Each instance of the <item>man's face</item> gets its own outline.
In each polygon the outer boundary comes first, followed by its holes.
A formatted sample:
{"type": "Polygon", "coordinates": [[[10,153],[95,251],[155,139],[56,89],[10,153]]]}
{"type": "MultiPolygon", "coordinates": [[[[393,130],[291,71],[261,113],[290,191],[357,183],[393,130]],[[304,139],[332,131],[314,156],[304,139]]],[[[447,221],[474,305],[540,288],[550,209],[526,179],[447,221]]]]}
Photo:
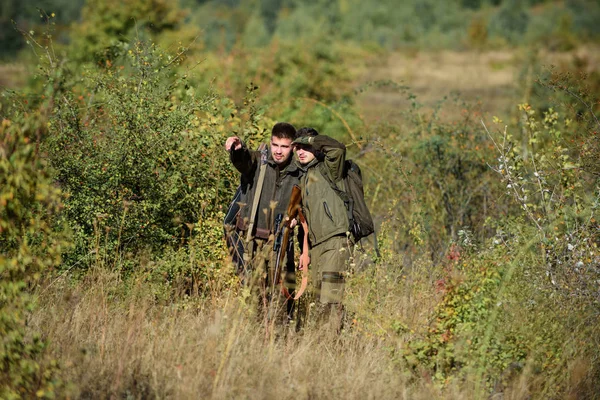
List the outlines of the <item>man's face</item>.
{"type": "Polygon", "coordinates": [[[276,164],[280,164],[284,163],[288,160],[291,155],[292,151],[292,139],[286,138],[280,138],[273,136],[271,138],[271,153],[274,160],[276,164]]]}
{"type": "Polygon", "coordinates": [[[296,144],[295,146],[295,150],[300,164],[305,165],[312,161],[315,157],[313,147],[309,145],[301,144],[296,144]]]}

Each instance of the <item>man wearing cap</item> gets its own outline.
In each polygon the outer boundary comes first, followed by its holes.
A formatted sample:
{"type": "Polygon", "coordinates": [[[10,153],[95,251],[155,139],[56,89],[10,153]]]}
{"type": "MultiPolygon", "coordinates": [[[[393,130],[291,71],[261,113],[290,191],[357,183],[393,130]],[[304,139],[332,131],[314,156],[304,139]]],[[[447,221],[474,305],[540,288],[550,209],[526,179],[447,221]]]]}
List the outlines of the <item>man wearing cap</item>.
{"type": "Polygon", "coordinates": [[[313,128],[301,128],[297,133],[297,137],[294,141],[294,150],[303,174],[300,180],[303,209],[308,225],[311,268],[311,278],[314,286],[319,318],[339,317],[341,323],[342,311],[342,302],[345,280],[345,273],[349,259],[351,242],[348,235],[349,223],[348,212],[344,202],[331,185],[335,185],[343,191],[343,169],[346,153],[345,145],[330,137],[320,134],[313,128]]]}

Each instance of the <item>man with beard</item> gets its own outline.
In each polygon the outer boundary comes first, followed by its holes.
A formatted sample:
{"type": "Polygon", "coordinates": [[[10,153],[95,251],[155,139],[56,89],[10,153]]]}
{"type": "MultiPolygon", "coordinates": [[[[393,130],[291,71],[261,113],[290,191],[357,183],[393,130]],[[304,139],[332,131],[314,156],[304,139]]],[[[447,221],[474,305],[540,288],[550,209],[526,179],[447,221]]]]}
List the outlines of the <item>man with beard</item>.
{"type": "MultiPolygon", "coordinates": [[[[278,215],[285,218],[292,188],[299,183],[301,171],[292,158],[292,143],[297,133],[293,125],[285,122],[279,122],[272,127],[270,145],[259,151],[249,150],[237,135],[226,139],[225,148],[229,153],[231,162],[241,174],[241,183],[236,201],[240,206],[235,216],[235,225],[228,234],[228,242],[238,272],[247,284],[251,272],[265,273],[273,280],[276,261],[273,249],[273,235],[278,235],[276,223],[278,215]]],[[[293,243],[291,239],[286,249],[282,249],[286,255],[284,262],[286,285],[292,293],[295,282],[295,272],[293,243]]],[[[287,303],[288,319],[293,311],[293,301],[288,299],[287,303]]],[[[262,283],[274,288],[274,282],[267,281],[262,283]]]]}

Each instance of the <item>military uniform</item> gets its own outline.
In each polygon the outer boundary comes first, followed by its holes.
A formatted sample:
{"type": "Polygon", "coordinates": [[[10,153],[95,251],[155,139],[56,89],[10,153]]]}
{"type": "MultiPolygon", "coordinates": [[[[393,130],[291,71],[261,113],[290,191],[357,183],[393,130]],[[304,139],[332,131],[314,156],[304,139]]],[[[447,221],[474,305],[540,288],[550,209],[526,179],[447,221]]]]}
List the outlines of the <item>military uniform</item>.
{"type": "MultiPolygon", "coordinates": [[[[268,147],[261,151],[251,151],[243,144],[239,150],[230,150],[230,159],[232,163],[241,174],[240,194],[238,200],[242,205],[237,215],[234,232],[230,233],[229,241],[234,261],[238,264],[238,271],[241,275],[254,262],[254,268],[274,269],[274,255],[272,249],[272,242],[269,241],[274,233],[274,222],[277,215],[281,214],[285,217],[292,189],[294,185],[298,184],[302,172],[291,158],[285,167],[278,164],[273,160],[268,147]],[[263,186],[261,192],[253,228],[251,233],[252,243],[245,243],[245,238],[249,229],[252,207],[257,190],[260,171],[262,163],[266,166],[263,186]]],[[[292,289],[295,284],[295,272],[293,239],[286,250],[285,265],[287,287],[292,289]]]]}
{"type": "Polygon", "coordinates": [[[348,234],[349,226],[348,211],[343,201],[330,185],[334,184],[343,190],[343,171],[346,149],[343,144],[330,137],[320,135],[299,137],[294,143],[311,145],[315,151],[316,157],[309,163],[300,167],[304,173],[300,180],[303,208],[308,224],[311,265],[311,277],[315,286],[316,298],[321,304],[341,304],[345,285],[345,274],[350,254],[351,243],[348,234]]]}

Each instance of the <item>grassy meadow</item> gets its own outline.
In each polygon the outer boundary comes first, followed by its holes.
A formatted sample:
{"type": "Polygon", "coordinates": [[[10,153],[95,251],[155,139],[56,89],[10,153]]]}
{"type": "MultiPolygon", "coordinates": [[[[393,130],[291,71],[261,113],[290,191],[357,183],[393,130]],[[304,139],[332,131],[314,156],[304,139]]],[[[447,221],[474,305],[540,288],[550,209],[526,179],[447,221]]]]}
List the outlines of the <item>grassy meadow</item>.
{"type": "MultiPolygon", "coordinates": [[[[596,213],[600,204],[599,141],[600,39],[592,17],[600,14],[594,1],[463,1],[450,3],[321,1],[195,1],[67,2],[54,1],[32,19],[28,1],[0,11],[0,18],[15,20],[16,31],[2,31],[0,165],[0,398],[223,399],[600,399],[600,227],[596,213]],[[365,196],[376,221],[380,256],[376,255],[370,238],[354,250],[347,271],[344,326],[340,333],[329,324],[283,324],[267,315],[254,286],[240,286],[224,245],[222,221],[239,179],[222,145],[234,133],[254,148],[268,139],[272,125],[279,120],[312,127],[343,142],[364,173],[365,196]]],[[[305,294],[296,307],[309,315],[315,304],[305,294]]]]}

